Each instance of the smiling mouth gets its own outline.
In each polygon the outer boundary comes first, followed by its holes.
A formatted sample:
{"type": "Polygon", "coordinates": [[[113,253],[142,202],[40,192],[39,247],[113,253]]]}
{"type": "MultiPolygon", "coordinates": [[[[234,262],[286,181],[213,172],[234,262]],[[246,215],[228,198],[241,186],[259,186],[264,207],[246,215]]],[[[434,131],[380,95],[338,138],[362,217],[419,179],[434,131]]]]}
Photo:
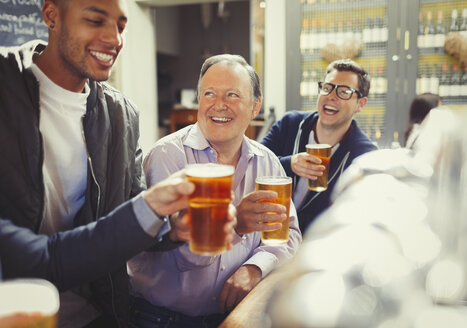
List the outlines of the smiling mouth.
{"type": "Polygon", "coordinates": [[[102,52],[100,52],[93,50],[88,51],[90,52],[91,56],[98,60],[100,63],[106,66],[111,66],[114,62],[115,54],[111,54],[102,52]]]}
{"type": "Polygon", "coordinates": [[[211,117],[211,120],[217,123],[227,123],[231,121],[232,119],[233,118],[223,117],[211,117]]]}
{"type": "Polygon", "coordinates": [[[324,108],[323,109],[325,113],[330,114],[335,114],[339,112],[340,111],[336,108],[331,106],[326,105],[322,107],[324,108]]]}

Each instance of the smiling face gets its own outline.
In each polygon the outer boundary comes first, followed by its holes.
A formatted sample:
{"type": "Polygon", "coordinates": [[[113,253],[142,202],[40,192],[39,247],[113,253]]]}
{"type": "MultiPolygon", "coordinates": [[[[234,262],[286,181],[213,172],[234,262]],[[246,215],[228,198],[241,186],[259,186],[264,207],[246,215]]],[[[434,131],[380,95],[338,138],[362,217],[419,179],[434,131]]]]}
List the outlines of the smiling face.
{"type": "Polygon", "coordinates": [[[90,78],[97,81],[103,81],[109,79],[110,71],[123,45],[123,34],[127,20],[122,0],[69,0],[66,5],[58,5],[50,2],[46,5],[48,17],[55,26],[50,31],[49,42],[53,48],[59,70],[62,75],[67,75],[70,79],[83,80],[90,78]]]}
{"type": "MultiPolygon", "coordinates": [[[[319,116],[319,123],[324,128],[338,130],[347,130],[351,123],[354,114],[361,111],[368,99],[365,97],[359,99],[355,92],[349,100],[344,100],[337,97],[335,88],[329,95],[319,95],[317,104],[319,116]]],[[[331,83],[337,85],[345,85],[353,88],[358,91],[358,77],[356,73],[348,71],[340,71],[334,70],[326,75],[324,82],[331,83]]]]}
{"type": "Polygon", "coordinates": [[[261,105],[261,98],[255,101],[249,76],[245,68],[238,64],[228,64],[224,62],[220,62],[210,67],[202,77],[199,88],[199,99],[198,124],[203,134],[210,143],[216,150],[230,148],[231,151],[236,151],[240,148],[244,134],[250,122],[259,112],[261,105]]]}

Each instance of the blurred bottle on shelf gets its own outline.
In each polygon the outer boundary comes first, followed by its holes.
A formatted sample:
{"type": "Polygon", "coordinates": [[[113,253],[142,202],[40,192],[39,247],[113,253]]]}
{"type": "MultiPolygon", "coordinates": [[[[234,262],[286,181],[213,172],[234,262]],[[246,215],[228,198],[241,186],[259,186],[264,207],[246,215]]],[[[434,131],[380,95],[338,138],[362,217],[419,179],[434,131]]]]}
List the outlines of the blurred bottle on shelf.
{"type": "Polygon", "coordinates": [[[302,31],[300,37],[300,48],[303,54],[309,51],[310,40],[310,35],[309,22],[307,18],[304,18],[302,21],[302,31]]]}
{"type": "Polygon", "coordinates": [[[387,79],[384,73],[384,69],[383,66],[379,66],[377,70],[377,72],[375,80],[375,94],[378,96],[384,96],[387,92],[387,79]]]}
{"type": "Polygon", "coordinates": [[[418,27],[417,44],[418,48],[424,48],[425,46],[425,27],[423,19],[423,14],[421,10],[419,13],[419,23],[418,27]]]}
{"type": "Polygon", "coordinates": [[[388,19],[387,15],[384,15],[382,20],[382,24],[380,28],[380,41],[386,43],[388,40],[388,19]]]}
{"type": "Polygon", "coordinates": [[[462,21],[459,29],[462,35],[466,37],[467,37],[467,8],[464,8],[462,12],[462,21]]]}
{"type": "Polygon", "coordinates": [[[318,49],[319,39],[318,27],[318,23],[317,19],[313,18],[311,22],[311,36],[309,39],[310,45],[310,49],[318,49]]]}
{"type": "Polygon", "coordinates": [[[335,43],[338,44],[342,44],[345,40],[344,22],[343,21],[341,18],[338,22],[337,27],[337,31],[335,37],[335,43]]]}
{"type": "Polygon", "coordinates": [[[462,93],[461,78],[459,70],[459,65],[455,62],[452,66],[452,73],[450,83],[450,89],[449,96],[454,97],[462,96],[461,95],[462,93]]]}
{"type": "Polygon", "coordinates": [[[353,32],[353,38],[359,42],[362,43],[362,30],[360,20],[357,18],[352,28],[353,32]]]}
{"type": "Polygon", "coordinates": [[[459,31],[458,20],[458,13],[457,9],[453,9],[451,15],[451,23],[449,28],[449,32],[455,32],[459,31]]]}
{"type": "Polygon", "coordinates": [[[448,96],[449,88],[449,81],[450,81],[448,69],[448,65],[449,64],[445,63],[442,66],[442,71],[439,83],[439,93],[438,91],[439,96],[444,97],[448,96]]]}
{"type": "Polygon", "coordinates": [[[373,20],[373,27],[371,31],[371,37],[370,35],[371,41],[369,42],[381,42],[381,37],[380,39],[381,34],[380,32],[381,24],[381,20],[379,16],[377,15],[376,14],[373,20]]]}
{"type": "Polygon", "coordinates": [[[320,25],[318,41],[318,49],[320,49],[328,42],[327,40],[327,36],[326,21],[323,17],[320,22],[320,25]]]}
{"type": "Polygon", "coordinates": [[[344,40],[348,40],[355,39],[352,22],[352,19],[350,18],[348,18],[346,23],[344,35],[344,40]]]}
{"type": "Polygon", "coordinates": [[[446,30],[445,29],[445,25],[443,16],[443,12],[441,9],[438,13],[436,29],[435,44],[435,46],[439,48],[443,48],[444,46],[446,30]]]}
{"type": "Polygon", "coordinates": [[[433,22],[433,20],[432,11],[428,11],[426,17],[427,17],[426,21],[424,35],[425,33],[425,42],[424,44],[425,48],[432,48],[436,46],[436,33],[435,26],[433,22]]]}
{"type": "Polygon", "coordinates": [[[336,32],[335,23],[333,19],[330,19],[328,23],[329,26],[327,32],[327,36],[325,44],[332,43],[336,44],[336,32]]]}
{"type": "Polygon", "coordinates": [[[365,25],[362,31],[362,40],[364,43],[368,43],[372,42],[372,38],[373,32],[372,34],[373,26],[373,20],[370,18],[372,17],[367,16],[365,21],[365,25]]]}

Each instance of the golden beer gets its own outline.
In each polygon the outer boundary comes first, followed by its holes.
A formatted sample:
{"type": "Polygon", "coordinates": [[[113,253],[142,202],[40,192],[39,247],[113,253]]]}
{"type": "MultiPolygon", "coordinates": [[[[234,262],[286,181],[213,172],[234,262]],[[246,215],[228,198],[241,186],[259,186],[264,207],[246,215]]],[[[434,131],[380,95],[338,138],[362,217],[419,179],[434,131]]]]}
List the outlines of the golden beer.
{"type": "Polygon", "coordinates": [[[191,164],[186,167],[186,173],[188,180],[195,184],[195,190],[189,197],[189,212],[191,232],[189,245],[191,252],[202,255],[214,255],[224,252],[226,249],[224,226],[227,221],[228,213],[228,209],[231,199],[231,191],[234,172],[233,166],[210,163],[206,164],[191,164]]]}
{"type": "MultiPolygon", "coordinates": [[[[285,206],[287,215],[289,215],[292,190],[292,180],[290,177],[272,176],[265,176],[263,177],[257,177],[255,181],[256,183],[256,190],[269,190],[277,192],[278,196],[274,199],[268,199],[262,200],[259,202],[267,202],[280,204],[285,206]]],[[[261,231],[261,239],[264,244],[275,245],[287,243],[289,238],[289,219],[282,221],[282,228],[277,230],[261,231]]]]}
{"type": "Polygon", "coordinates": [[[31,327],[52,328],[57,328],[57,315],[59,308],[59,298],[57,289],[52,284],[47,281],[39,279],[18,279],[0,283],[0,327],[5,328],[27,328],[31,327]]]}
{"type": "Polygon", "coordinates": [[[328,186],[328,178],[330,162],[332,146],[328,144],[307,144],[306,149],[307,153],[312,155],[321,159],[322,163],[320,164],[326,166],[322,176],[318,176],[317,180],[312,180],[308,179],[308,189],[314,191],[320,192],[326,190],[328,186]]]}

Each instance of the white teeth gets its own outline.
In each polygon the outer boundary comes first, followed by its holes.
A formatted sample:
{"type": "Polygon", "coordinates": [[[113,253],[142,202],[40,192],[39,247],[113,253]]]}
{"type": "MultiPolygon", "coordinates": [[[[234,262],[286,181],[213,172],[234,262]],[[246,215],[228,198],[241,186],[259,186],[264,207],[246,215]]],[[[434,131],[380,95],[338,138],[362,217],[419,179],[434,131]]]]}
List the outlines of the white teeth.
{"type": "Polygon", "coordinates": [[[213,121],[220,122],[226,122],[231,121],[231,118],[221,117],[213,117],[211,118],[213,121]]]}
{"type": "Polygon", "coordinates": [[[91,54],[99,60],[104,62],[108,62],[112,60],[113,60],[113,55],[103,53],[95,51],[90,51],[91,54]]]}
{"type": "Polygon", "coordinates": [[[327,106],[324,106],[324,109],[327,110],[338,111],[338,109],[330,106],[325,105],[327,106]]]}

